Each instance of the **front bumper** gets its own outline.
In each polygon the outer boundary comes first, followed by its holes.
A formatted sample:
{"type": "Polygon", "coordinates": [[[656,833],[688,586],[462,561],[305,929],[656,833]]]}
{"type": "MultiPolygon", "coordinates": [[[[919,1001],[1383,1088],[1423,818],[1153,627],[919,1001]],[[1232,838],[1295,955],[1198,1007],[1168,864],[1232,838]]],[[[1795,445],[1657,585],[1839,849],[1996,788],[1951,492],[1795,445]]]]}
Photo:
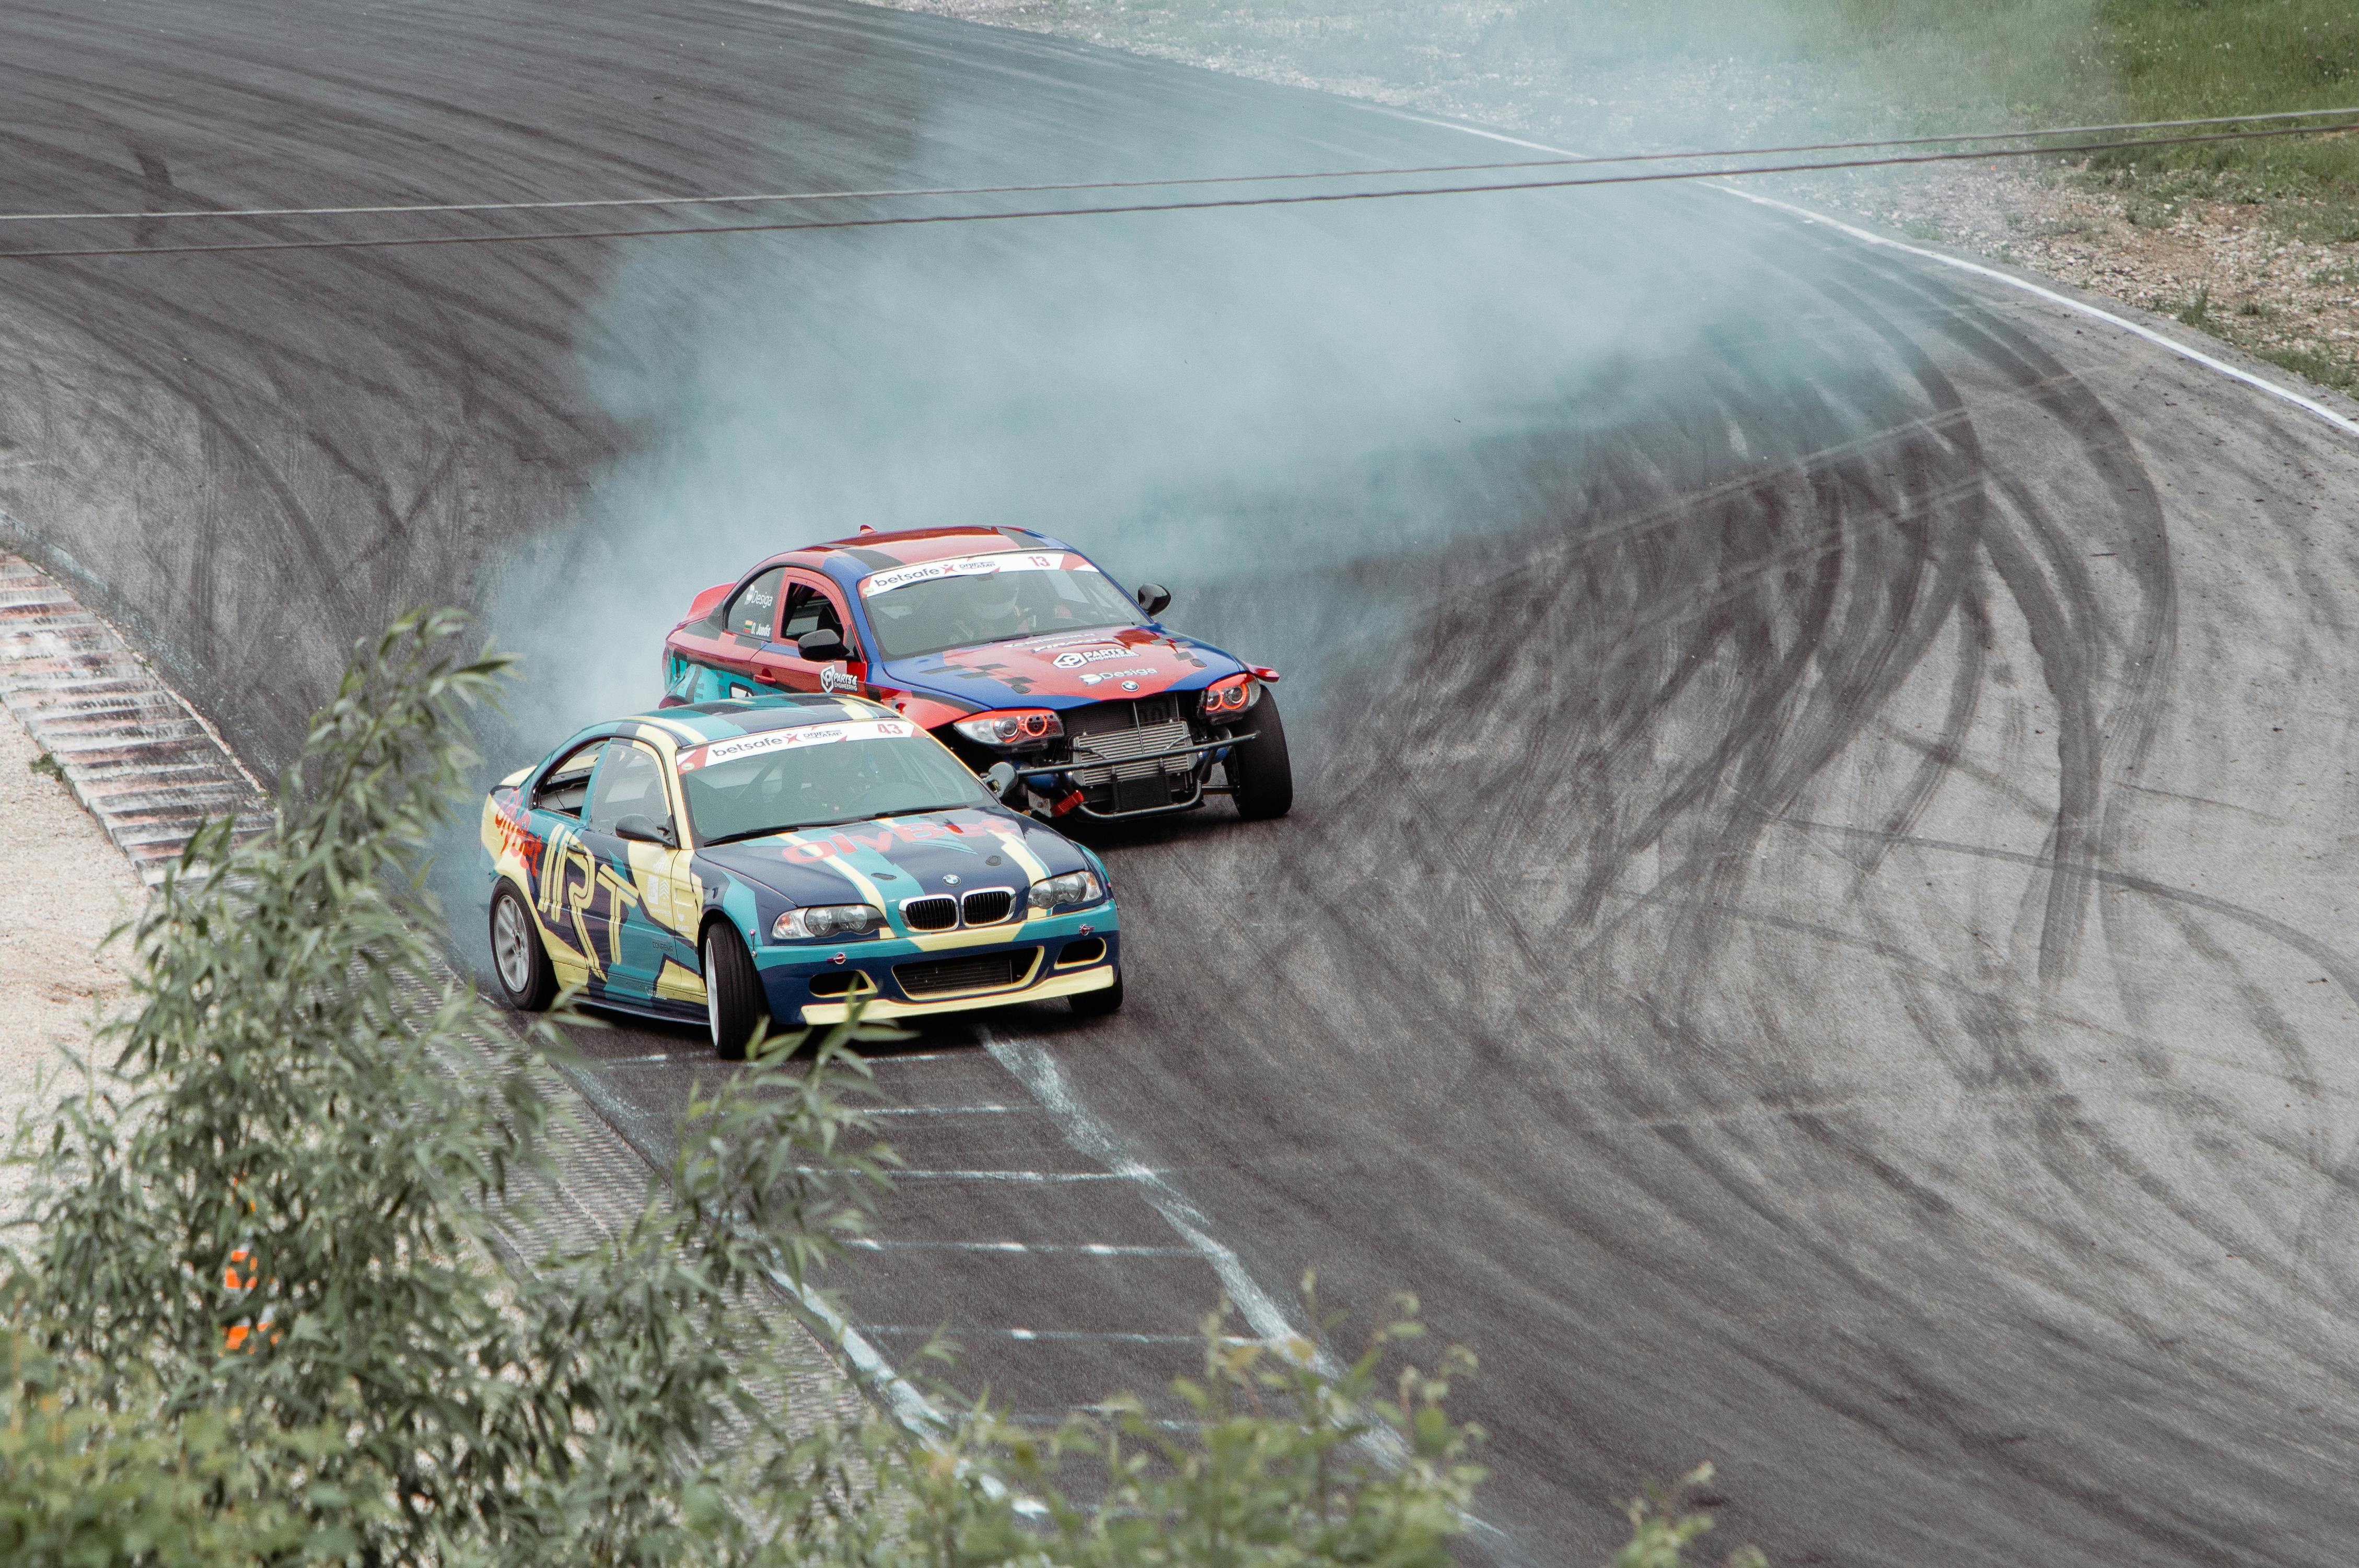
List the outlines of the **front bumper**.
{"type": "MultiPolygon", "coordinates": [[[[863,1019],[880,1022],[969,1011],[1070,996],[1111,988],[1115,982],[1114,968],[1110,961],[1065,973],[1050,973],[1016,990],[985,992],[922,1001],[897,1001],[880,996],[866,999],[862,1009],[863,1019]]],[[[813,1025],[841,1022],[851,1015],[848,1002],[811,1002],[802,1008],[803,1022],[813,1025]]]]}
{"type": "Polygon", "coordinates": [[[858,1000],[864,1018],[881,1021],[956,1012],[1070,996],[1113,986],[1121,948],[1117,914],[1111,900],[1088,908],[997,926],[964,928],[934,935],[825,944],[802,943],[758,947],[753,955],[776,1021],[783,1027],[842,1022],[858,1000]],[[1011,979],[1003,983],[911,989],[901,971],[961,960],[995,960],[1009,957],[1011,979]]]}

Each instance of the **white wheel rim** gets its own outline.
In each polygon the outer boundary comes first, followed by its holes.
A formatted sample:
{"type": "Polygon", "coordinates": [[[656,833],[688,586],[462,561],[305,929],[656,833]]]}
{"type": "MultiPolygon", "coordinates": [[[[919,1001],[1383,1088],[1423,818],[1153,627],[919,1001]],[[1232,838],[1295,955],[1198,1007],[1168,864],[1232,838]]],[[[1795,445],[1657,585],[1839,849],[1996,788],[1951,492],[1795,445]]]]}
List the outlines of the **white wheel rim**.
{"type": "Polygon", "coordinates": [[[528,936],[520,909],[513,896],[503,896],[496,903],[494,925],[494,955],[500,979],[513,996],[527,995],[531,979],[531,957],[528,936]]]}
{"type": "Polygon", "coordinates": [[[706,992],[709,1029],[712,1040],[717,1050],[722,1044],[722,1022],[714,971],[715,945],[712,940],[708,939],[703,949],[703,977],[706,992]]]}

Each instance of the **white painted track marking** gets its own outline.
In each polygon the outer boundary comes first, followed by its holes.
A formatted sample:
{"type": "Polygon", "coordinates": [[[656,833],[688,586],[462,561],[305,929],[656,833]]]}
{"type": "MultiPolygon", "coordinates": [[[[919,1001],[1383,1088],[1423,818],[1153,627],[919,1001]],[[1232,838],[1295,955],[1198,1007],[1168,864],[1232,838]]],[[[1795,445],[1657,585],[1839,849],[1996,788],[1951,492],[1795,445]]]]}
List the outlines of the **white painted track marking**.
{"type": "Polygon", "coordinates": [[[919,1106],[864,1109],[861,1114],[868,1116],[946,1116],[1037,1112],[1040,1108],[995,1104],[967,1106],[919,1106]]]}
{"type": "Polygon", "coordinates": [[[894,1250],[954,1250],[1007,1254],[1078,1255],[1106,1257],[1192,1257],[1197,1255],[1189,1248],[1093,1243],[1027,1243],[1008,1241],[911,1240],[857,1237],[843,1243],[848,1248],[873,1251],[894,1250]]]}
{"type": "MultiPolygon", "coordinates": [[[[1264,1340],[1311,1339],[1246,1269],[1237,1253],[1211,1235],[1212,1221],[1167,1180],[1165,1173],[1137,1161],[1123,1137],[1082,1105],[1063,1069],[1038,1043],[998,1039],[986,1028],[979,1032],[992,1057],[1014,1076],[1055,1119],[1070,1146],[1136,1182],[1142,1195],[1191,1249],[1212,1265],[1225,1292],[1254,1332],[1264,1340]]],[[[1324,1370],[1333,1370],[1322,1350],[1318,1353],[1324,1370]]]]}
{"type": "MultiPolygon", "coordinates": [[[[901,1325],[870,1325],[868,1332],[881,1336],[929,1337],[939,1333],[949,1338],[1000,1338],[1021,1342],[1062,1343],[1111,1343],[1144,1345],[1201,1345],[1202,1336],[1190,1334],[1164,1334],[1136,1332],[1038,1329],[1013,1327],[967,1326],[935,1328],[901,1325]]],[[[1260,1343],[1248,1338],[1224,1336],[1223,1343],[1234,1345],[1260,1343]]]]}
{"type": "MultiPolygon", "coordinates": [[[[1139,1191],[1192,1250],[1212,1265],[1228,1297],[1261,1342],[1274,1345],[1298,1339],[1311,1346],[1312,1366],[1332,1379],[1343,1370],[1314,1337],[1297,1327],[1275,1297],[1256,1281],[1234,1251],[1211,1235],[1211,1220],[1166,1179],[1166,1173],[1138,1161],[1125,1138],[1084,1107],[1063,1067],[1038,1042],[1000,1040],[986,1028],[977,1030],[989,1053],[1049,1112],[1071,1148],[1137,1180],[1139,1191]]],[[[1523,1562],[1527,1554],[1500,1527],[1474,1513],[1462,1515],[1469,1528],[1489,1539],[1508,1562],[1523,1562]]],[[[1397,1433],[1380,1426],[1359,1440],[1370,1451],[1392,1465],[1406,1462],[1407,1451],[1397,1433]]],[[[1141,1342],[1160,1342],[1161,1336],[1149,1336],[1141,1342]]]]}
{"type": "MultiPolygon", "coordinates": [[[[997,1181],[1028,1184],[1049,1184],[1130,1181],[1160,1176],[1163,1173],[1141,1169],[1136,1171],[1089,1172],[1043,1172],[1015,1170],[896,1170],[889,1173],[893,1180],[997,1181]]],[[[794,1169],[797,1174],[829,1174],[834,1168],[799,1166],[794,1169]]]]}
{"type": "MultiPolygon", "coordinates": [[[[2123,330],[2187,360],[2308,412],[2347,434],[2359,437],[2359,423],[2311,398],[2212,356],[2138,322],[2001,269],[1889,238],[1810,209],[1716,181],[1702,181],[1704,187],[1748,202],[1781,211],[1811,223],[1825,226],[1866,245],[1901,253],[1990,280],[2123,330]]],[[[1559,147],[1449,120],[1377,109],[1411,122],[1447,129],[1514,146],[1573,159],[1585,156],[1559,147]]]]}

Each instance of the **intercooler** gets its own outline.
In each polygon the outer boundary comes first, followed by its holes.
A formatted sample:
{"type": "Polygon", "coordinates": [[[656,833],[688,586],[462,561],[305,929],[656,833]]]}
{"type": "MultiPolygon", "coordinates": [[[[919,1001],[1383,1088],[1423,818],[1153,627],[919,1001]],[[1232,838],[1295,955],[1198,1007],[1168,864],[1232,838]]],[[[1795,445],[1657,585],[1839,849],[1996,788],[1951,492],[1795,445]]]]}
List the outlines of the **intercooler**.
{"type": "Polygon", "coordinates": [[[1087,796],[1090,808],[1102,816],[1160,809],[1192,800],[1196,794],[1196,757],[1161,757],[1158,754],[1186,748],[1195,742],[1190,723],[1179,709],[1180,698],[1166,695],[1149,698],[1100,703],[1068,712],[1065,718],[1075,765],[1071,777],[1087,796]],[[1124,762],[1125,758],[1147,758],[1144,761],[1124,762]]]}

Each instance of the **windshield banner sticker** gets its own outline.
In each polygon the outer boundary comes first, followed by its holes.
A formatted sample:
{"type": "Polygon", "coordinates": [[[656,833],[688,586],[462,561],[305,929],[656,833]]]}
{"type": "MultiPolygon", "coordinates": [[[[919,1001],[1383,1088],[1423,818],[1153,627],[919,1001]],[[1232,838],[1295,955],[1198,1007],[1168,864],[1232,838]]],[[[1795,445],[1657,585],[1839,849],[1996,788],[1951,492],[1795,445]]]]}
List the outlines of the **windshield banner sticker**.
{"type": "Polygon", "coordinates": [[[803,747],[855,741],[910,739],[919,732],[915,724],[897,719],[877,719],[777,730],[713,742],[680,751],[676,765],[679,773],[743,758],[803,747]]]}
{"type": "Polygon", "coordinates": [[[1060,552],[1040,553],[998,553],[937,561],[877,572],[862,581],[858,589],[864,599],[917,583],[956,577],[989,575],[1003,571],[1096,570],[1081,557],[1060,552]]]}

